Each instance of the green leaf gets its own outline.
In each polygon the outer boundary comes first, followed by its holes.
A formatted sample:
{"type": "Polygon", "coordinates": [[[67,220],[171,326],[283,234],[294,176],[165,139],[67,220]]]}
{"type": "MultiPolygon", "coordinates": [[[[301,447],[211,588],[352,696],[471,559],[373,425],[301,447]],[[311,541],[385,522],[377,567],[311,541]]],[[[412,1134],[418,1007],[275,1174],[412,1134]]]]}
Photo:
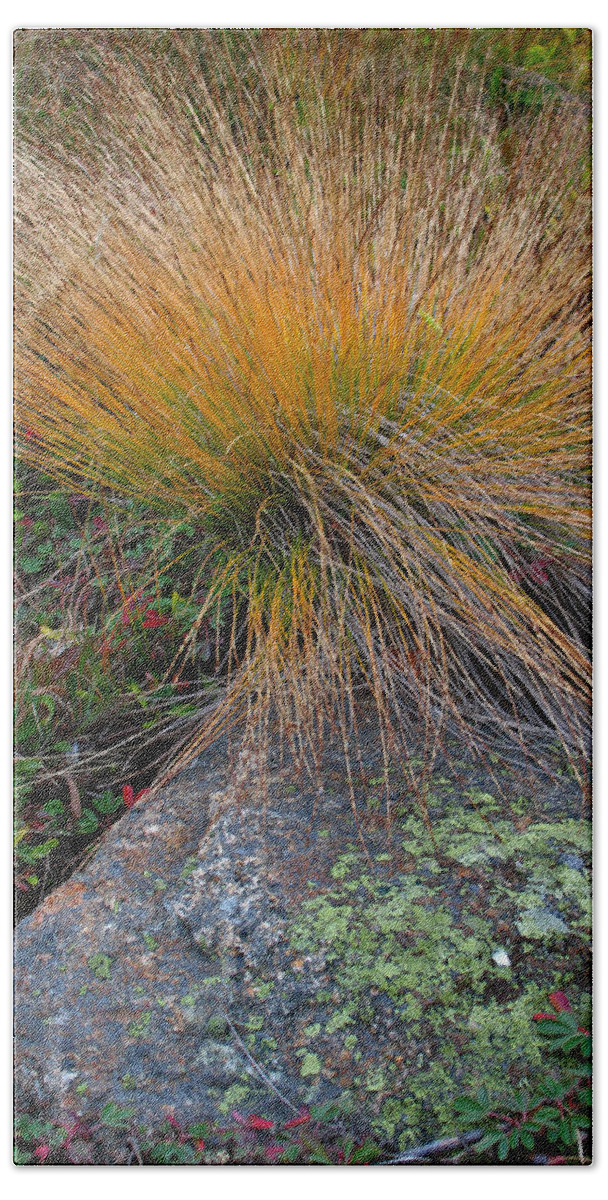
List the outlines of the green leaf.
{"type": "Polygon", "coordinates": [[[62,492],[51,493],[47,497],[47,504],[50,514],[61,527],[64,531],[73,528],[74,524],[71,508],[65,496],[62,492]]]}
{"type": "Polygon", "coordinates": [[[565,1146],[569,1146],[575,1143],[576,1139],[574,1132],[571,1128],[570,1123],[566,1120],[562,1120],[557,1130],[558,1136],[565,1146]]]}
{"type": "Polygon", "coordinates": [[[472,1099],[465,1097],[459,1097],[454,1102],[454,1108],[459,1116],[470,1121],[475,1121],[487,1111],[486,1106],[472,1099]]]}
{"type": "Polygon", "coordinates": [[[520,1135],[522,1144],[526,1149],[531,1150],[534,1148],[534,1140],[533,1135],[531,1131],[527,1129],[522,1129],[520,1135]]]}
{"type": "Polygon", "coordinates": [[[196,1123],[188,1128],[188,1135],[193,1138],[200,1139],[200,1138],[205,1139],[210,1136],[211,1128],[208,1123],[202,1122],[204,1123],[196,1123]]]}
{"type": "Polygon", "coordinates": [[[100,1118],[103,1124],[111,1128],[124,1128],[128,1126],[136,1110],[131,1107],[122,1107],[111,1101],[103,1107],[100,1114],[100,1118]]]}
{"type": "Polygon", "coordinates": [[[98,818],[93,810],[89,808],[84,808],[81,816],[76,823],[76,828],[78,832],[86,834],[95,832],[98,828],[99,824],[98,818]]]}
{"type": "Polygon", "coordinates": [[[18,1114],[15,1119],[15,1136],[27,1141],[39,1141],[50,1136],[53,1127],[50,1122],[31,1117],[26,1114],[18,1114]]]}
{"type": "Polygon", "coordinates": [[[332,1161],[323,1147],[319,1146],[309,1155],[309,1162],[327,1165],[331,1165],[332,1161]]]}
{"type": "Polygon", "coordinates": [[[287,1146],[280,1158],[279,1162],[286,1163],[293,1163],[297,1158],[300,1152],[300,1149],[298,1145],[294,1144],[287,1146]]]}
{"type": "Polygon", "coordinates": [[[150,1151],[150,1156],[154,1164],[163,1165],[193,1164],[198,1160],[193,1147],[186,1144],[182,1145],[176,1142],[164,1142],[152,1147],[150,1151]]]}
{"type": "Polygon", "coordinates": [[[55,817],[64,813],[64,803],[58,798],[53,798],[46,802],[43,810],[48,816],[55,817]]]}
{"type": "Polygon", "coordinates": [[[15,1165],[25,1165],[33,1162],[33,1155],[27,1151],[17,1146],[14,1146],[13,1151],[13,1161],[15,1165]]]}
{"type": "Polygon", "coordinates": [[[559,1120],[561,1115],[559,1109],[550,1107],[544,1108],[539,1116],[543,1116],[542,1117],[545,1123],[549,1122],[553,1122],[555,1120],[559,1120]]]}
{"type": "Polygon", "coordinates": [[[376,1161],[380,1156],[380,1151],[376,1144],[371,1140],[367,1140],[364,1144],[353,1152],[351,1156],[350,1161],[353,1165],[376,1161]]]}
{"type": "Polygon", "coordinates": [[[577,1114],[572,1118],[575,1128],[589,1128],[591,1125],[591,1121],[590,1117],[584,1114],[577,1114]]]}
{"type": "Polygon", "coordinates": [[[507,1157],[509,1147],[507,1138],[505,1136],[501,1136],[498,1146],[498,1157],[500,1161],[505,1161],[507,1157]]]}
{"type": "Polygon", "coordinates": [[[101,797],[94,797],[91,802],[97,810],[99,812],[106,815],[115,812],[121,806],[122,800],[114,796],[111,790],[105,790],[101,797]]]}
{"type": "Polygon", "coordinates": [[[323,1122],[334,1120],[341,1115],[341,1108],[333,1101],[328,1101],[323,1104],[313,1106],[310,1110],[312,1119],[316,1121],[323,1122]]]}
{"type": "Polygon", "coordinates": [[[46,856],[59,844],[57,838],[53,838],[32,847],[21,844],[17,849],[17,856],[26,863],[33,863],[37,860],[46,856]]]}

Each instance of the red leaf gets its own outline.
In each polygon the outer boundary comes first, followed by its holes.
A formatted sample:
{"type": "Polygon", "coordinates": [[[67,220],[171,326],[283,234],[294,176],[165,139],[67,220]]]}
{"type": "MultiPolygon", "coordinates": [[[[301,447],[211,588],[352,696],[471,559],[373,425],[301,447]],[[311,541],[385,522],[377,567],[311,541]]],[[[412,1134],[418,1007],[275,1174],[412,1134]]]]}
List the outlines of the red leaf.
{"type": "Polygon", "coordinates": [[[543,1013],[539,1012],[534,1014],[532,1018],[535,1021],[548,1020],[552,1021],[556,1021],[557,1017],[553,1014],[549,1013],[543,1013]]]}
{"type": "Polygon", "coordinates": [[[283,1153],[284,1147],[280,1145],[271,1145],[266,1148],[265,1153],[266,1157],[271,1161],[274,1162],[279,1155],[283,1153]]]}
{"type": "Polygon", "coordinates": [[[275,1122],[255,1115],[249,1115],[247,1123],[249,1128],[263,1130],[273,1128],[275,1122]]]}
{"type": "Polygon", "coordinates": [[[553,1007],[559,1012],[566,1011],[570,1012],[572,1009],[569,1001],[566,995],[561,991],[555,991],[549,994],[549,999],[553,1007]]]}
{"type": "Polygon", "coordinates": [[[172,684],[176,689],[181,690],[187,689],[191,686],[189,681],[181,681],[176,674],[172,680],[172,684]]]}
{"type": "Polygon", "coordinates": [[[134,802],[134,796],[133,789],[131,785],[124,785],[122,789],[122,793],[123,801],[125,807],[129,808],[133,806],[134,802]]]}
{"type": "Polygon", "coordinates": [[[50,1152],[50,1146],[46,1144],[42,1144],[37,1146],[34,1152],[35,1156],[39,1161],[41,1163],[45,1162],[50,1152]]]}
{"type": "Polygon", "coordinates": [[[100,532],[108,530],[108,525],[106,521],[99,516],[94,516],[92,522],[93,526],[96,531],[100,532]]]}
{"type": "Polygon", "coordinates": [[[195,1149],[199,1152],[204,1152],[205,1144],[204,1139],[200,1138],[195,1140],[194,1145],[195,1149]]]}
{"type": "Polygon", "coordinates": [[[148,793],[150,789],[149,788],[145,788],[141,790],[134,796],[134,799],[133,803],[136,803],[140,798],[148,793]]]}
{"type": "Polygon", "coordinates": [[[298,1117],[292,1119],[284,1124],[284,1128],[287,1129],[296,1127],[309,1121],[310,1119],[310,1113],[308,1109],[303,1109],[298,1117]]]}
{"type": "Polygon", "coordinates": [[[156,628],[162,626],[168,622],[169,618],[166,616],[162,616],[156,611],[151,609],[147,609],[144,614],[143,621],[143,628],[145,629],[156,628]]]}

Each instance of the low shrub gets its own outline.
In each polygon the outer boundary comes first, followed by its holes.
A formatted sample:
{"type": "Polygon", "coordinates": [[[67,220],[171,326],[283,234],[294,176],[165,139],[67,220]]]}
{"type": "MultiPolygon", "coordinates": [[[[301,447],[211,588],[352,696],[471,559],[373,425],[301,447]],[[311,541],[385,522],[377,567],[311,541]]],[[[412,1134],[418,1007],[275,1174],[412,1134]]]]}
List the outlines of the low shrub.
{"type": "Polygon", "coordinates": [[[539,1012],[534,1015],[545,1051],[550,1057],[547,1061],[547,1074],[538,1084],[533,1093],[521,1094],[515,1104],[502,1105],[491,1099],[485,1086],[479,1089],[476,1098],[463,1096],[454,1101],[458,1118],[466,1124],[473,1123],[481,1127],[482,1135],[475,1148],[477,1154],[494,1153],[500,1162],[516,1159],[531,1160],[532,1151],[542,1148],[549,1149],[549,1154],[535,1155],[533,1162],[555,1165],[573,1162],[587,1163],[591,1161],[583,1141],[589,1139],[591,1123],[591,1039],[589,1031],[578,1024],[567,996],[562,991],[555,991],[548,996],[556,1013],[539,1012]],[[550,1058],[560,1054],[559,1073],[557,1077],[550,1058]]]}

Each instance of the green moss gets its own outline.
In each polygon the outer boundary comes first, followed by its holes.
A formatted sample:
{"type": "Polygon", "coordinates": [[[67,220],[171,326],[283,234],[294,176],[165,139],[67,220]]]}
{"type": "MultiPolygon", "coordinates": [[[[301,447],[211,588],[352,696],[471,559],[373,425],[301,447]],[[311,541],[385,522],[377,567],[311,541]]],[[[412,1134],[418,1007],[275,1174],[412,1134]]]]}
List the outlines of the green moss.
{"type": "Polygon", "coordinates": [[[255,992],[257,998],[263,1001],[270,995],[274,987],[274,983],[271,981],[267,981],[260,979],[255,979],[252,983],[252,988],[255,992]]]}
{"type": "Polygon", "coordinates": [[[148,1011],[144,1011],[133,1021],[130,1024],[128,1028],[128,1036],[134,1038],[145,1036],[151,1021],[151,1013],[148,1011]]]}
{"type": "Polygon", "coordinates": [[[330,1034],[353,1024],[353,1015],[356,1010],[356,1006],[353,1004],[345,1006],[336,1012],[327,1023],[326,1028],[326,1032],[330,1034]]]}
{"type": "Polygon", "coordinates": [[[228,1036],[229,1027],[225,1018],[219,1015],[215,1015],[210,1017],[207,1023],[206,1030],[210,1038],[217,1039],[228,1036]]]}

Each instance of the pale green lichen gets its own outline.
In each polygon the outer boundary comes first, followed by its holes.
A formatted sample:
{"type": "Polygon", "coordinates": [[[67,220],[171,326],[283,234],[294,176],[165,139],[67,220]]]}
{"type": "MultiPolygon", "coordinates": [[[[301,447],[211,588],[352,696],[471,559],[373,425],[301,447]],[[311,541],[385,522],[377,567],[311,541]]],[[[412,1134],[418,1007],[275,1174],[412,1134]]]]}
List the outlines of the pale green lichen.
{"type": "Polygon", "coordinates": [[[88,965],[91,970],[99,980],[109,980],[112,961],[109,955],[102,953],[96,953],[89,958],[88,965]]]}
{"type": "Polygon", "coordinates": [[[228,1113],[234,1106],[244,1101],[250,1093],[250,1087],[241,1083],[235,1083],[229,1087],[224,1094],[223,1098],[218,1104],[218,1110],[224,1115],[228,1113]]]}
{"type": "Polygon", "coordinates": [[[135,1019],[130,1023],[127,1031],[129,1037],[138,1038],[145,1035],[151,1022],[151,1013],[148,1011],[144,1011],[135,1019]]]}
{"type": "Polygon", "coordinates": [[[320,1073],[322,1068],[321,1062],[317,1055],[313,1053],[306,1053],[303,1058],[300,1070],[300,1076],[305,1077],[316,1075],[320,1073]]]}
{"type": "Polygon", "coordinates": [[[259,1014],[255,1014],[250,1017],[247,1022],[246,1028],[250,1031],[258,1031],[263,1028],[264,1021],[264,1017],[259,1014]]]}
{"type": "MultiPolygon", "coordinates": [[[[305,902],[291,933],[292,946],[301,953],[323,952],[332,977],[331,988],[317,992],[316,1003],[333,1005],[321,1030],[319,1020],[304,1031],[310,1040],[328,1038],[346,1028],[375,1022],[375,995],[390,1003],[392,1028],[402,1030],[398,1045],[377,1044],[373,1059],[357,1050],[353,1055],[366,1069],[353,1083],[359,1111],[366,1111],[377,1135],[397,1139],[403,1149],[423,1137],[454,1130],[453,1100],[461,1091],[485,1084],[491,1094],[508,1098],[517,1086],[532,1086],[544,1068],[532,1014],[546,1005],[547,991],[564,983],[554,966],[566,928],[577,933],[584,955],[590,919],[590,878],[583,860],[578,870],[561,861],[565,851],[587,856],[590,848],[589,825],[581,821],[536,821],[523,830],[505,817],[503,808],[488,792],[471,791],[472,807],[445,810],[433,823],[437,845],[463,866],[484,870],[485,890],[482,912],[469,912],[465,898],[453,913],[445,902],[446,871],[436,861],[428,832],[419,817],[409,815],[403,822],[403,847],[416,861],[417,871],[381,878],[380,871],[372,878],[361,853],[351,844],[332,866],[333,888],[305,902]],[[541,931],[532,974],[524,954],[517,968],[495,966],[491,956],[500,942],[493,922],[506,919],[513,930],[524,925],[534,908],[555,914],[541,931]],[[487,990],[505,985],[507,999],[488,998],[487,990]]],[[[318,1056],[303,1051],[302,1075],[323,1070],[318,1056]]],[[[342,1043],[351,1051],[358,1042],[354,1031],[342,1043]]]]}
{"type": "Polygon", "coordinates": [[[257,998],[262,1001],[267,999],[274,987],[274,982],[261,979],[254,979],[251,986],[257,998]]]}
{"type": "Polygon", "coordinates": [[[308,1041],[309,1040],[315,1038],[319,1033],[321,1029],[321,1024],[317,1022],[305,1028],[304,1035],[308,1041]]]}

